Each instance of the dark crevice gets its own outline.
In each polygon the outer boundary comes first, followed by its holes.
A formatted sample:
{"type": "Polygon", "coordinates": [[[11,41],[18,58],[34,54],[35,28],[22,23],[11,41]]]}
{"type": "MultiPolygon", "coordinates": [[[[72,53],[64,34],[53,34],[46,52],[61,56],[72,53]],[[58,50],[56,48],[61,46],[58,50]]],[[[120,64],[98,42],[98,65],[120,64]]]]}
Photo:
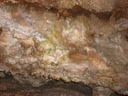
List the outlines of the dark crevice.
{"type": "MultiPolygon", "coordinates": [[[[10,72],[2,72],[6,75],[5,76],[4,78],[0,78],[0,86],[6,86],[6,88],[4,87],[6,89],[0,89],[0,93],[5,94],[24,94],[22,93],[27,94],[32,94],[32,96],[36,96],[33,94],[40,94],[42,96],[47,96],[45,95],[52,96],[60,96],[61,94],[65,94],[65,96],[69,96],[70,93],[70,96],[74,96],[76,95],[74,94],[79,94],[75,96],[94,96],[93,95],[93,88],[90,87],[85,85],[82,83],[68,82],[70,83],[65,82],[61,80],[50,80],[46,83],[43,85],[39,87],[32,87],[31,85],[27,84],[21,84],[14,80],[13,77],[10,72]],[[54,95],[57,94],[59,95],[54,95]]],[[[110,96],[128,96],[128,95],[124,95],[118,94],[119,93],[113,91],[110,96]]],[[[24,96],[26,95],[22,95],[24,96]]]]}
{"type": "Polygon", "coordinates": [[[118,94],[117,92],[113,92],[113,94],[112,92],[110,96],[128,96],[128,95],[126,95],[118,94]]]}
{"type": "Polygon", "coordinates": [[[112,16],[117,20],[121,18],[128,18],[128,0],[116,0],[113,11],[113,15],[112,16]]]}
{"type": "Polygon", "coordinates": [[[128,29],[125,33],[125,38],[128,42],[128,29]]]}
{"type": "MultiPolygon", "coordinates": [[[[11,95],[14,94],[23,94],[23,93],[25,94],[29,93],[27,94],[31,94],[31,96],[35,96],[36,94],[40,94],[42,96],[59,96],[61,95],[70,96],[68,95],[73,96],[92,96],[93,92],[92,94],[92,89],[87,86],[82,85],[78,83],[74,83],[72,82],[68,83],[61,81],[53,80],[49,80],[49,82],[48,82],[43,85],[39,87],[32,87],[31,85],[25,84],[21,84],[14,80],[12,76],[11,78],[9,73],[6,73],[4,72],[6,76],[4,77],[6,78],[0,78],[0,94],[6,94],[5,96],[11,94],[11,95]]],[[[2,96],[4,95],[0,95],[2,96]]],[[[26,95],[22,95],[24,96],[26,95]]]]}

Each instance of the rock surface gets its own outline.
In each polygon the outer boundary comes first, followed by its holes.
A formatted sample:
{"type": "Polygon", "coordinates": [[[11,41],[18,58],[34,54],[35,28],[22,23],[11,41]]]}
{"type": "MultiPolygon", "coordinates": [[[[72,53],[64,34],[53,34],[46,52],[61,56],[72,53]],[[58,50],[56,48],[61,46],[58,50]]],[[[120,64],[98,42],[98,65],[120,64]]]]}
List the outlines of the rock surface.
{"type": "Polygon", "coordinates": [[[10,1],[14,3],[24,2],[33,3],[39,3],[41,5],[45,6],[49,8],[51,7],[64,8],[71,8],[75,5],[78,5],[89,10],[94,10],[98,12],[105,12],[112,11],[114,7],[115,1],[116,0],[106,0],[108,1],[104,0],[4,0],[1,2],[8,2],[10,1]]]}
{"type": "MultiPolygon", "coordinates": [[[[90,0],[90,4],[91,8],[86,6],[87,0],[78,0],[82,5],[74,7],[73,6],[77,5],[77,0],[76,3],[72,3],[72,0],[66,4],[59,0],[53,3],[54,0],[47,1],[45,0],[31,0],[31,4],[29,0],[26,0],[27,3],[21,3],[20,0],[10,0],[14,3],[9,3],[1,4],[0,9],[0,70],[2,71],[11,72],[15,79],[22,83],[23,82],[27,82],[27,83],[37,87],[43,85],[42,81],[31,78],[41,78],[50,79],[63,80],[67,82],[82,82],[85,84],[92,84],[101,86],[109,88],[121,94],[128,94],[128,45],[128,33],[127,35],[128,28],[127,11],[122,11],[121,5],[117,5],[122,13],[117,17],[118,10],[114,8],[114,3],[110,3],[106,3],[105,4],[106,0],[100,0],[103,2],[99,2],[99,0],[90,0]],[[99,12],[112,12],[112,8],[114,11],[112,15],[106,15],[107,13],[102,14],[99,12]],[[80,10],[80,13],[74,16],[74,13],[78,13],[80,10]],[[95,9],[96,12],[90,11],[95,9]],[[84,13],[88,12],[89,16],[84,13]],[[67,4],[70,4],[69,9],[67,4]],[[107,5],[101,6],[103,4],[107,5]],[[42,4],[40,5],[36,3],[42,4]],[[75,7],[77,10],[76,12],[75,7]]],[[[123,9],[127,10],[127,6],[123,6],[123,9]]],[[[1,2],[7,2],[8,0],[5,0],[1,2]]],[[[116,0],[111,0],[113,2],[116,0]]],[[[127,2],[126,0],[123,1],[127,2]]]]}
{"type": "Polygon", "coordinates": [[[0,96],[63,96],[61,95],[66,96],[92,96],[92,92],[91,88],[90,88],[86,86],[84,86],[80,84],[70,83],[68,84],[61,81],[56,81],[52,80],[48,82],[42,86],[38,87],[32,87],[31,85],[25,84],[21,84],[16,81],[12,78],[11,77],[7,78],[7,77],[5,78],[0,78],[0,96]]]}

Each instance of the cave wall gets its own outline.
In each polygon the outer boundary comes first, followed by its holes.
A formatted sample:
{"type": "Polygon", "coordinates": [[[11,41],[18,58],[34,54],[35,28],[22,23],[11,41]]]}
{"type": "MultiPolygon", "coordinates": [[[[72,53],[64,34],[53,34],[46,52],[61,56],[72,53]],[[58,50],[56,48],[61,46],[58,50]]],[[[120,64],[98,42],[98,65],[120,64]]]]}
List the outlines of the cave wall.
{"type": "MultiPolygon", "coordinates": [[[[54,79],[59,80],[61,79],[67,82],[73,81],[74,82],[82,82],[87,85],[91,83],[92,84],[98,85],[112,89],[119,93],[124,94],[128,94],[128,71],[128,38],[127,34],[128,28],[128,4],[127,0],[110,0],[110,2],[103,0],[67,0],[16,0],[2,0],[0,8],[0,70],[2,71],[11,72],[15,79],[21,82],[26,81],[21,78],[27,78],[31,77],[38,78],[54,79]]],[[[33,82],[28,78],[28,82],[34,86],[33,82]]],[[[39,82],[37,86],[41,85],[39,82]]]]}

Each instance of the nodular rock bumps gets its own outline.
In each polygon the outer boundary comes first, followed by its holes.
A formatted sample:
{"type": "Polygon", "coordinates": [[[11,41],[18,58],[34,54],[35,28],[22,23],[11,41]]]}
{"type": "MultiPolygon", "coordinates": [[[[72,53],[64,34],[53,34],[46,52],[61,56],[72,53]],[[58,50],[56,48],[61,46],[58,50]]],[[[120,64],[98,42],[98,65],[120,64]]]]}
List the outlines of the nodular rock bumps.
{"type": "Polygon", "coordinates": [[[94,92],[94,96],[99,93],[100,94],[104,93],[104,96],[109,96],[105,92],[113,90],[120,94],[128,94],[128,30],[128,0],[1,0],[0,3],[0,71],[10,72],[14,77],[14,78],[20,82],[23,82],[27,80],[32,85],[37,87],[43,84],[39,80],[42,79],[49,79],[62,80],[66,82],[81,82],[87,85],[91,85],[100,86],[94,88],[93,86],[94,92]],[[33,80],[29,77],[38,78],[38,80],[33,80]],[[104,87],[102,91],[100,87],[104,87]]]}

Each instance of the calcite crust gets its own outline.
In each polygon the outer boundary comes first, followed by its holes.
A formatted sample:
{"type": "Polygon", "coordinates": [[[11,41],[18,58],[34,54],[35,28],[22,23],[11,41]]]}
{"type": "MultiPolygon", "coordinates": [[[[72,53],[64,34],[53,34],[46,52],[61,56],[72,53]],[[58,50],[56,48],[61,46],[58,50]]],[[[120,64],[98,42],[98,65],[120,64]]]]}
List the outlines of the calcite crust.
{"type": "MultiPolygon", "coordinates": [[[[46,9],[42,7],[38,7],[35,5],[29,6],[29,4],[17,4],[18,1],[19,0],[11,2],[17,3],[15,4],[9,3],[0,5],[0,25],[1,29],[0,36],[0,70],[2,71],[11,72],[14,77],[19,74],[25,78],[31,76],[37,78],[43,78],[60,80],[61,79],[67,82],[73,81],[74,82],[82,82],[85,84],[93,84],[102,86],[110,88],[122,94],[128,94],[128,71],[127,73],[128,67],[128,43],[126,35],[128,21],[124,18],[117,21],[113,19],[106,21],[99,18],[94,14],[92,14],[88,17],[83,14],[79,15],[74,18],[70,17],[63,18],[63,16],[58,18],[58,13],[49,12],[49,8],[46,9]]],[[[33,0],[30,2],[39,2],[33,0]]],[[[60,4],[64,1],[62,0],[59,4],[60,4]]],[[[69,5],[63,4],[67,7],[69,5]]],[[[102,9],[95,9],[100,11],[102,9]]],[[[83,0],[79,2],[84,2],[83,0]]]]}

